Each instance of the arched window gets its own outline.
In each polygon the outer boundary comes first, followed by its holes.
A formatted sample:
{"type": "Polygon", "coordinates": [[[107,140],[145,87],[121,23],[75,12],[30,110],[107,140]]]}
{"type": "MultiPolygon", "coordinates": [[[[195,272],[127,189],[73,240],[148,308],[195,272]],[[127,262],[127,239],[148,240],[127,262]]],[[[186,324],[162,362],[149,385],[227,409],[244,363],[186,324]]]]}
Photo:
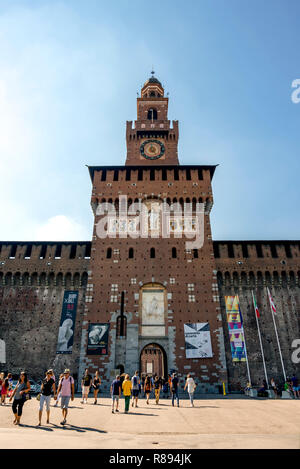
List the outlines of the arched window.
{"type": "Polygon", "coordinates": [[[129,259],[132,259],[134,256],[134,249],[133,248],[129,248],[129,256],[128,254],[129,259]]]}
{"type": "Polygon", "coordinates": [[[173,247],[172,250],[172,258],[177,258],[177,252],[176,247],[173,247]]]}
{"type": "Polygon", "coordinates": [[[116,338],[125,337],[126,337],[127,333],[127,320],[126,316],[123,316],[123,325],[122,322],[122,316],[118,316],[117,318],[116,325],[116,338]]]}
{"type": "Polygon", "coordinates": [[[109,259],[111,258],[112,254],[112,250],[113,249],[109,248],[107,250],[106,258],[109,259]]]}
{"type": "Polygon", "coordinates": [[[150,251],[150,258],[155,258],[155,248],[151,248],[150,251]]]}
{"type": "Polygon", "coordinates": [[[151,107],[148,111],[147,118],[149,120],[157,120],[157,110],[152,108],[151,107]]]}

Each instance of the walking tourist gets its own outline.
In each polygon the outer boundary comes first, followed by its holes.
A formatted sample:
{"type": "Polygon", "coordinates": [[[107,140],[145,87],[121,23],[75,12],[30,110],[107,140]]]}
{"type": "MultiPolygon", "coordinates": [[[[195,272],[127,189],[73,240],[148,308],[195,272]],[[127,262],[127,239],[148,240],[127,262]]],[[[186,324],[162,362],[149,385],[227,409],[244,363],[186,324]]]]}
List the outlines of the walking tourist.
{"type": "Polygon", "coordinates": [[[152,386],[150,378],[148,375],[146,375],[144,385],[144,392],[146,396],[147,402],[148,405],[149,403],[149,398],[152,388],[152,386]]]}
{"type": "Polygon", "coordinates": [[[278,391],[276,384],[273,377],[272,379],[271,377],[270,385],[272,390],[273,390],[275,397],[276,398],[280,397],[279,396],[278,391]]]}
{"type": "Polygon", "coordinates": [[[128,413],[129,409],[131,393],[132,385],[130,378],[128,374],[126,374],[123,382],[122,385],[123,394],[125,399],[125,413],[128,413]]]}
{"type": "Polygon", "coordinates": [[[9,386],[9,377],[4,378],[4,374],[3,372],[3,377],[1,381],[2,381],[1,394],[1,405],[5,405],[5,401],[8,394],[9,386]]]}
{"type": "Polygon", "coordinates": [[[294,373],[291,379],[292,384],[293,388],[293,390],[295,398],[300,397],[300,387],[298,381],[298,379],[294,373]]]}
{"type": "Polygon", "coordinates": [[[161,389],[161,381],[159,377],[157,376],[156,375],[154,382],[154,389],[156,404],[160,403],[159,402],[160,393],[161,389]]]}
{"type": "Polygon", "coordinates": [[[87,368],[81,382],[82,390],[82,399],[81,403],[87,403],[88,396],[92,382],[92,377],[89,373],[88,368],[87,368]]]}
{"type": "Polygon", "coordinates": [[[172,406],[174,406],[175,396],[177,400],[177,405],[179,408],[179,397],[178,393],[179,383],[178,379],[176,375],[176,373],[173,373],[171,381],[171,385],[172,401],[172,406]]]}
{"type": "Polygon", "coordinates": [[[136,371],[134,376],[133,376],[131,380],[132,386],[132,408],[134,405],[134,401],[135,403],[135,407],[137,407],[139,393],[140,387],[140,379],[138,373],[138,371],[136,371]]]}
{"type": "Polygon", "coordinates": [[[111,384],[110,390],[112,399],[112,413],[114,413],[114,404],[116,401],[116,407],[115,411],[118,412],[119,412],[119,401],[121,394],[121,389],[122,385],[120,379],[120,375],[117,375],[116,378],[111,384]]]}
{"type": "Polygon", "coordinates": [[[98,404],[97,403],[97,397],[100,390],[101,381],[98,370],[95,373],[95,375],[92,384],[94,395],[94,405],[98,404]]]}
{"type": "Polygon", "coordinates": [[[65,369],[62,379],[60,380],[57,392],[59,394],[61,391],[61,406],[63,418],[61,425],[65,425],[67,421],[68,408],[70,399],[73,401],[74,399],[74,380],[72,376],[70,375],[70,371],[69,369],[65,369]]]}
{"type": "Polygon", "coordinates": [[[16,425],[19,425],[22,414],[22,410],[24,404],[28,398],[30,389],[30,383],[27,376],[26,372],[21,372],[18,383],[17,384],[9,400],[9,403],[14,398],[12,406],[12,410],[14,414],[15,418],[13,423],[16,425]]]}
{"type": "MultiPolygon", "coordinates": [[[[54,406],[55,408],[58,404],[59,400],[61,397],[61,393],[57,391],[57,395],[56,400],[54,406]]],[[[62,374],[59,375],[59,383],[61,380],[64,376],[63,372],[62,374]]]]}
{"type": "Polygon", "coordinates": [[[194,402],[193,404],[194,397],[194,393],[196,386],[196,384],[194,380],[191,376],[192,375],[188,374],[184,388],[185,391],[187,387],[188,395],[189,393],[190,403],[191,407],[194,407],[194,402]]]}
{"type": "Polygon", "coordinates": [[[169,389],[168,380],[164,378],[163,379],[162,385],[163,397],[166,398],[168,397],[168,393],[169,389]]]}
{"type": "Polygon", "coordinates": [[[55,383],[52,377],[52,371],[48,370],[45,377],[42,382],[41,387],[40,401],[39,416],[39,421],[38,426],[41,426],[42,413],[43,411],[44,404],[46,404],[47,422],[46,420],[47,425],[49,423],[50,413],[50,408],[51,392],[53,391],[54,395],[54,399],[56,399],[56,390],[55,383]]]}

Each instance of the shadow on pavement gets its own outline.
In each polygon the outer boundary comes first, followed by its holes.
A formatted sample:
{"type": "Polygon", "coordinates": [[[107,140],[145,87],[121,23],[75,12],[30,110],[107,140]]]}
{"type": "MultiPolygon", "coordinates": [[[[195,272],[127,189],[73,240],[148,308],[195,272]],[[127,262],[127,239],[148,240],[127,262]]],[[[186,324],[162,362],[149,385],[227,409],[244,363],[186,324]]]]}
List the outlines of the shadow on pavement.
{"type": "Polygon", "coordinates": [[[20,423],[19,426],[20,427],[27,428],[31,428],[39,430],[49,431],[52,432],[53,430],[52,428],[46,427],[42,425],[40,426],[36,425],[32,425],[24,424],[20,423]]]}

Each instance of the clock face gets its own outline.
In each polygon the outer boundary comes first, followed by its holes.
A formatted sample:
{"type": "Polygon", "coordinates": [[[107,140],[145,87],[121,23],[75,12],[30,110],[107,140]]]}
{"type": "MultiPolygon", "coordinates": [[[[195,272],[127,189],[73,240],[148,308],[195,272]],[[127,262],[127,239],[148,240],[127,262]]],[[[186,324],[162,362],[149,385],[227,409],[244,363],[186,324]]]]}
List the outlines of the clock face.
{"type": "Polygon", "coordinates": [[[151,139],[144,141],[140,147],[140,152],[143,157],[150,160],[154,160],[159,158],[163,156],[165,152],[165,148],[164,144],[160,141],[155,139],[151,139]]]}

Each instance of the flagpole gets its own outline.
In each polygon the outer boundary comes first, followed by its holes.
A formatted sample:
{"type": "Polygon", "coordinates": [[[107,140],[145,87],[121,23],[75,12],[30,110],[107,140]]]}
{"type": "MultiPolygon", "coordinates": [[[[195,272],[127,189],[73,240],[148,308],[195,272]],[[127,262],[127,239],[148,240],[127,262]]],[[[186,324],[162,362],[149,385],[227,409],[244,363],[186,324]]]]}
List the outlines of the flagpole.
{"type": "Polygon", "coordinates": [[[268,387],[269,389],[269,386],[267,374],[265,362],[262,343],[261,337],[259,324],[257,315],[255,305],[255,303],[253,291],[252,289],[253,306],[254,305],[256,321],[257,325],[259,339],[260,343],[261,351],[263,362],[264,369],[266,381],[268,387]]]}
{"type": "Polygon", "coordinates": [[[248,360],[247,349],[246,345],[246,341],[244,325],[242,317],[242,314],[240,308],[240,302],[239,304],[239,311],[242,324],[243,329],[244,341],[244,345],[246,360],[247,370],[248,374],[248,378],[251,388],[252,386],[251,378],[250,374],[250,370],[248,360]]]}
{"type": "Polygon", "coordinates": [[[267,286],[267,291],[269,300],[272,317],[274,325],[277,342],[278,345],[281,362],[282,367],[285,381],[286,383],[286,375],[283,361],[280,344],[278,335],[276,323],[274,313],[271,302],[271,296],[268,288],[267,286]]]}

